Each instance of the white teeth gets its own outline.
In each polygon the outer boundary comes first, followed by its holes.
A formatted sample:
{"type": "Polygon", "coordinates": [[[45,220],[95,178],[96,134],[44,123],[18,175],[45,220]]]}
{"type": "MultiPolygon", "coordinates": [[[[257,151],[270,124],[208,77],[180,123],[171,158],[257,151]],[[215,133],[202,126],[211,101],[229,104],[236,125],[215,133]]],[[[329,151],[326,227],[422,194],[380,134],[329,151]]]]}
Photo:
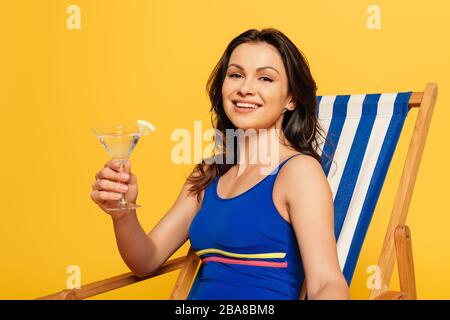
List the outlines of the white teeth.
{"type": "Polygon", "coordinates": [[[255,109],[258,108],[258,105],[246,103],[237,102],[236,105],[238,107],[251,108],[255,109]]]}

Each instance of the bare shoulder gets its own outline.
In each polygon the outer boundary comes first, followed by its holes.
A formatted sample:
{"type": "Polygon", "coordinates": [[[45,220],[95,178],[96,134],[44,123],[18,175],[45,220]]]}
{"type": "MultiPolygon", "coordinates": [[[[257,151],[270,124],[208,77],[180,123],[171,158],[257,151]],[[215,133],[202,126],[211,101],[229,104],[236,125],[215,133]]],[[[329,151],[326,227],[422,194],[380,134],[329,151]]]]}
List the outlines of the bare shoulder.
{"type": "Polygon", "coordinates": [[[322,167],[318,160],[312,156],[305,154],[300,154],[294,157],[293,157],[287,161],[280,171],[280,174],[287,176],[296,175],[297,178],[300,175],[306,174],[319,175],[323,175],[324,177],[324,172],[322,167]]]}
{"type": "Polygon", "coordinates": [[[320,162],[312,156],[304,154],[301,154],[288,160],[280,170],[278,181],[283,192],[283,200],[287,203],[298,199],[302,194],[307,195],[312,191],[310,190],[320,191],[323,197],[328,197],[331,192],[327,178],[320,162]]]}

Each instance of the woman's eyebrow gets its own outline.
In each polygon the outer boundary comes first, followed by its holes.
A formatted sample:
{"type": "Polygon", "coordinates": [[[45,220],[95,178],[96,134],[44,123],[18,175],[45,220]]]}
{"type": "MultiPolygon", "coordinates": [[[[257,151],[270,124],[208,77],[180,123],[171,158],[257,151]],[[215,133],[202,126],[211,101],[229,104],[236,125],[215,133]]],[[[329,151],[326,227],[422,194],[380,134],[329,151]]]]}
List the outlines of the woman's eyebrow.
{"type": "MultiPolygon", "coordinates": [[[[279,74],[280,74],[274,67],[268,66],[262,66],[264,67],[260,67],[255,70],[258,71],[265,69],[271,69],[278,73],[279,74]]],[[[238,64],[233,64],[235,63],[228,65],[228,68],[232,66],[234,66],[242,70],[244,70],[244,68],[238,64]]]]}

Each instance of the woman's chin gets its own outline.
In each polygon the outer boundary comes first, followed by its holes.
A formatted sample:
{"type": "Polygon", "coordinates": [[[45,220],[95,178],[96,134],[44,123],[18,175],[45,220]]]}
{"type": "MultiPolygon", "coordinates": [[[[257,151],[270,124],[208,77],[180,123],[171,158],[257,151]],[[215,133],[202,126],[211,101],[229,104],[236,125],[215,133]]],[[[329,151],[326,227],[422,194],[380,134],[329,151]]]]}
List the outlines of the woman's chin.
{"type": "Polygon", "coordinates": [[[261,113],[259,116],[253,113],[254,112],[248,113],[244,113],[242,114],[227,110],[226,113],[227,116],[234,125],[236,128],[244,130],[253,129],[257,130],[258,129],[268,128],[267,121],[261,121],[261,113]]]}
{"type": "Polygon", "coordinates": [[[250,119],[233,119],[231,120],[238,130],[239,129],[244,130],[255,129],[255,130],[264,128],[264,127],[259,121],[255,121],[250,119]]]}

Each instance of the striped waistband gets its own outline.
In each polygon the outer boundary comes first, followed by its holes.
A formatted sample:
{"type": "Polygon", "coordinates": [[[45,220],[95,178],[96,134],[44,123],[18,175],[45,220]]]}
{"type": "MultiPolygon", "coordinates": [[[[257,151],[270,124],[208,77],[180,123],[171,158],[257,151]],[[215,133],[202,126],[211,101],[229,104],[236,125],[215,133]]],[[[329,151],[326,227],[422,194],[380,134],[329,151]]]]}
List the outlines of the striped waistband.
{"type": "Polygon", "coordinates": [[[200,257],[207,254],[218,254],[222,256],[210,256],[202,258],[202,263],[213,262],[217,262],[231,264],[237,264],[253,266],[271,267],[280,268],[287,268],[287,262],[279,262],[259,260],[247,260],[250,259],[262,259],[281,258],[285,258],[286,254],[285,252],[262,253],[254,254],[244,254],[231,252],[213,248],[196,251],[196,254],[200,257]]]}

